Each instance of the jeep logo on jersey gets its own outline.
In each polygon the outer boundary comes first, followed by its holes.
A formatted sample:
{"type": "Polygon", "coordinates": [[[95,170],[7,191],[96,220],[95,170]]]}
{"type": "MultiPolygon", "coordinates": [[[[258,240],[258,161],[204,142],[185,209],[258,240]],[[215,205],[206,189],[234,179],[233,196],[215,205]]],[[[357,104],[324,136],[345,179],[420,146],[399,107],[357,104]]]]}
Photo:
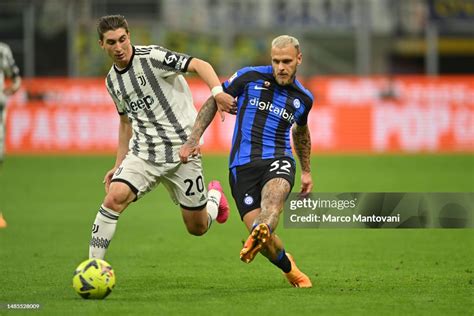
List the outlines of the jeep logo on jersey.
{"type": "Polygon", "coordinates": [[[154,100],[152,96],[148,95],[144,97],[134,101],[129,101],[127,100],[126,106],[126,110],[128,113],[135,112],[145,109],[147,110],[151,110],[151,106],[154,102],[154,100]]]}
{"type": "Polygon", "coordinates": [[[250,105],[256,106],[258,110],[271,112],[287,121],[291,124],[295,123],[294,122],[294,115],[293,113],[289,113],[285,108],[280,108],[273,105],[270,101],[266,102],[262,101],[261,102],[259,98],[253,98],[249,101],[250,105]]]}

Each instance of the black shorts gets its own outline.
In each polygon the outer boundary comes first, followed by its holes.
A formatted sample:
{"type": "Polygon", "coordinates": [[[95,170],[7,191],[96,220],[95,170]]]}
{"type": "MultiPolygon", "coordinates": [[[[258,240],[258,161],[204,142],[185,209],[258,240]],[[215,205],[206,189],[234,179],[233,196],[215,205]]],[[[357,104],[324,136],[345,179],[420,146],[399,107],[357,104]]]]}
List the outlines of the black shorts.
{"type": "Polygon", "coordinates": [[[261,192],[264,185],[270,180],[274,178],[285,178],[290,184],[290,191],[294,184],[296,168],[294,160],[288,157],[260,160],[230,169],[229,176],[229,181],[233,197],[235,201],[242,220],[245,214],[255,209],[260,208],[261,200],[261,192]]]}

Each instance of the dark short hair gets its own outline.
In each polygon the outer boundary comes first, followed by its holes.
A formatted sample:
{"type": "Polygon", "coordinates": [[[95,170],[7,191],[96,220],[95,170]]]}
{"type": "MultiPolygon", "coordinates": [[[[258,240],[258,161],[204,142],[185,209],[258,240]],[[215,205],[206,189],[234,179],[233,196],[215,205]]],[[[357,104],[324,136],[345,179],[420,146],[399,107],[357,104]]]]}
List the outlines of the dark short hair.
{"type": "Polygon", "coordinates": [[[124,16],[120,15],[107,15],[109,16],[104,16],[98,19],[97,30],[100,40],[103,40],[103,36],[107,31],[116,30],[120,28],[124,28],[128,34],[129,30],[128,27],[128,23],[124,16]]]}

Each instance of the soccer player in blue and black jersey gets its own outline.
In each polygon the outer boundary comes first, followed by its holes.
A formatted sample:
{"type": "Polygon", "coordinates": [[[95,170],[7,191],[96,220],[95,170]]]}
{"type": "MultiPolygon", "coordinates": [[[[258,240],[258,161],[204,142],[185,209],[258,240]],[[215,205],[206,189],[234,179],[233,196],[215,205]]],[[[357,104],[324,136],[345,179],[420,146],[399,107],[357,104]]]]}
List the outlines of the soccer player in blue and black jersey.
{"type": "MultiPolygon", "coordinates": [[[[247,67],[239,70],[223,84],[224,91],[237,99],[236,119],[229,162],[229,175],[230,187],[241,217],[250,234],[240,253],[241,260],[249,264],[259,251],[283,272],[292,286],[308,288],[312,286],[311,280],[298,269],[292,256],[285,251],[282,241],[275,233],[284,203],[294,184],[295,172],[295,163],[290,142],[290,129],[292,133],[294,149],[299,159],[301,167],[301,194],[308,194],[312,188],[312,180],[310,168],[310,157],[311,143],[307,120],[313,101],[313,96],[296,78],[297,67],[302,63],[302,54],[298,40],[292,36],[282,35],[272,41],[271,56],[272,64],[267,66],[247,67]]],[[[192,133],[180,151],[180,158],[184,163],[189,156],[199,152],[199,140],[216,113],[217,109],[214,101],[211,97],[205,102],[198,115],[192,133]]]]}

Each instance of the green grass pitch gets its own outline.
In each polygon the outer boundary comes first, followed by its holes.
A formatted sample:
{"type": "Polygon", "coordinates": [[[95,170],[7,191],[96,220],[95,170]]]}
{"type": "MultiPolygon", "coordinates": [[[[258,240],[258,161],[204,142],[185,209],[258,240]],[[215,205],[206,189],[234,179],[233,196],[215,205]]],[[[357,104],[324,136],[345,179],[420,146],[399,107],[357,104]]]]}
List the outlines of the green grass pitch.
{"type": "MultiPolygon", "coordinates": [[[[111,295],[104,301],[82,300],[72,289],[71,282],[74,268],[87,257],[91,226],[104,194],[102,180],[104,173],[113,163],[114,157],[23,157],[11,156],[0,169],[0,209],[8,223],[8,227],[0,230],[0,314],[7,314],[6,303],[41,303],[40,313],[51,315],[95,315],[99,314],[128,315],[355,315],[417,314],[428,315],[472,315],[474,311],[474,229],[284,229],[281,222],[278,232],[301,268],[313,279],[313,289],[294,289],[287,284],[278,270],[261,256],[249,265],[240,262],[238,254],[247,235],[235,209],[226,225],[214,224],[209,233],[202,237],[191,236],[186,231],[177,208],[170,201],[164,188],[160,187],[130,207],[121,218],[106,258],[113,266],[117,276],[117,284],[111,295]]],[[[439,192],[474,191],[474,159],[472,155],[342,156],[313,156],[314,191],[341,192],[439,192]]],[[[206,156],[204,162],[206,180],[220,179],[228,193],[226,157],[206,156]]],[[[30,314],[34,311],[17,311],[11,314],[30,314]]]]}

